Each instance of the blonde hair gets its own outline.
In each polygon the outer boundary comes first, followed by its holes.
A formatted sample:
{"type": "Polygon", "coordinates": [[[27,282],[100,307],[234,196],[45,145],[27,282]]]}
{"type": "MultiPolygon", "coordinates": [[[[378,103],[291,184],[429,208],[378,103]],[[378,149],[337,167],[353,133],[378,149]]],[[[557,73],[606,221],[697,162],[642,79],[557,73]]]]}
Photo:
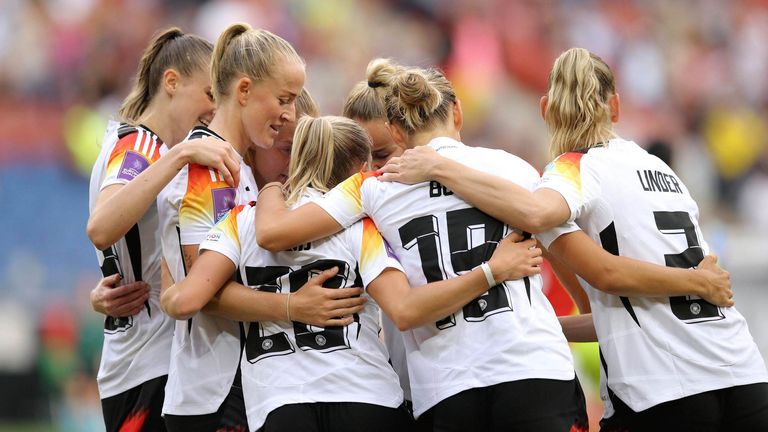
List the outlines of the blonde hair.
{"type": "Polygon", "coordinates": [[[357,165],[368,161],[370,157],[371,145],[369,137],[365,130],[354,121],[344,117],[331,116],[317,117],[306,116],[300,119],[295,133],[289,168],[289,177],[286,183],[287,203],[292,204],[299,200],[309,187],[325,193],[348,177],[351,170],[357,165]]]}
{"type": "Polygon", "coordinates": [[[295,104],[296,118],[298,119],[303,116],[307,115],[315,117],[319,116],[319,108],[316,102],[306,88],[302,88],[301,92],[299,94],[296,99],[295,104]]]}
{"type": "Polygon", "coordinates": [[[368,63],[366,70],[366,80],[358,82],[351,90],[345,101],[343,109],[343,116],[361,121],[368,121],[387,118],[384,103],[384,94],[393,76],[403,68],[390,59],[382,58],[377,58],[368,63]]]}
{"type": "Polygon", "coordinates": [[[136,123],[147,108],[160,87],[164,71],[170,68],[174,68],[182,75],[188,77],[197,71],[206,71],[211,61],[212,44],[196,35],[184,34],[178,27],[172,27],[156,35],[144,51],[140,61],[131,92],[124,100],[118,112],[119,116],[125,121],[131,123],[136,123]]]}
{"type": "Polygon", "coordinates": [[[554,157],[566,152],[591,148],[614,136],[612,129],[610,109],[608,101],[615,92],[615,84],[613,75],[607,64],[598,56],[582,48],[571,48],[560,55],[556,60],[548,79],[547,107],[544,116],[545,122],[553,134],[549,149],[554,157]]]}
{"type": "Polygon", "coordinates": [[[214,49],[211,71],[214,96],[218,99],[228,94],[230,83],[242,76],[246,76],[256,81],[262,81],[273,76],[274,67],[281,59],[298,62],[303,65],[303,61],[290,44],[278,36],[266,30],[260,29],[253,30],[248,24],[238,23],[230,26],[219,36],[214,49]]]}
{"type": "Polygon", "coordinates": [[[456,94],[451,84],[441,71],[436,69],[404,68],[392,77],[385,99],[385,105],[389,121],[402,127],[409,135],[416,132],[427,130],[448,120],[456,99],[456,94]]]}

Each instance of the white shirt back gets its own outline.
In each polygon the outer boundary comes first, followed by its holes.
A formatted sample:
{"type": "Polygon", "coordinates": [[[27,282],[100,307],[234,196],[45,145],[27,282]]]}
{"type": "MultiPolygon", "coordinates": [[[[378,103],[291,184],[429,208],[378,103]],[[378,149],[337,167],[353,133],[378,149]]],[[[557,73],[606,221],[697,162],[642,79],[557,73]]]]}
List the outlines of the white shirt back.
{"type": "MultiPolygon", "coordinates": [[[[119,394],[152,379],[167,374],[173,324],[171,319],[161,311],[159,299],[160,289],[160,245],[158,233],[158,216],[157,207],[152,205],[126,235],[108,249],[96,252],[99,264],[106,275],[119,271],[123,277],[121,285],[141,280],[150,285],[150,296],[141,312],[135,316],[105,319],[104,340],[98,378],[101,399],[119,394]]],[[[89,191],[89,207],[92,212],[99,193],[106,187],[117,184],[127,184],[157,160],[167,150],[156,135],[144,127],[110,122],[101,150],[92,172],[89,191]]]]}
{"type": "MultiPolygon", "coordinates": [[[[538,276],[504,282],[468,304],[460,311],[435,323],[404,332],[408,368],[415,415],[419,415],[442,400],[469,388],[484,387],[511,381],[533,378],[568,380],[575,378],[571,354],[554,311],[542,291],[542,278],[538,276]]],[[[362,173],[348,179],[316,202],[341,224],[347,226],[365,214],[372,218],[404,267],[411,286],[420,286],[428,282],[450,278],[471,270],[489,259],[497,244],[512,228],[472,207],[437,182],[409,185],[381,182],[368,173],[362,173]]],[[[441,154],[476,169],[503,177],[530,189],[535,185],[539,175],[528,163],[504,151],[470,147],[449,138],[437,138],[428,143],[441,154]]]]}
{"type": "MultiPolygon", "coordinates": [[[[661,403],[710,390],[768,380],[765,365],[750,334],[743,316],[734,308],[719,308],[697,297],[628,298],[611,295],[595,289],[582,281],[590,298],[594,320],[601,347],[603,372],[607,377],[607,387],[636,412],[661,403]]],[[[695,267],[709,250],[698,224],[699,210],[684,184],[668,166],[632,142],[614,138],[604,147],[593,148],[586,153],[565,153],[547,166],[539,187],[554,189],[563,195],[571,210],[570,223],[539,236],[546,247],[564,233],[580,228],[611,253],[661,265],[686,268],[695,267]]]]}
{"type": "MultiPolygon", "coordinates": [[[[215,412],[224,400],[230,389],[236,374],[240,352],[241,326],[238,322],[200,312],[188,320],[176,321],[163,413],[178,415],[200,415],[215,412]]],[[[162,235],[162,245],[163,253],[174,281],[179,281],[185,277],[187,272],[182,253],[182,245],[201,244],[209,230],[239,202],[247,202],[256,198],[257,190],[251,169],[241,159],[239,184],[236,189],[228,186],[218,171],[200,165],[190,164],[184,167],[158,197],[162,235]]],[[[187,138],[220,137],[207,128],[200,126],[193,129],[187,138]]]]}
{"type": "MultiPolygon", "coordinates": [[[[361,402],[394,408],[403,403],[403,396],[397,376],[389,364],[386,350],[379,339],[379,306],[365,293],[368,300],[363,311],[355,316],[355,321],[347,327],[322,328],[288,321],[250,323],[242,363],[243,390],[250,429],[260,429],[270,411],[287,404],[322,402],[361,402]]],[[[236,266],[245,284],[259,290],[282,293],[295,292],[312,276],[335,266],[339,268],[338,274],[323,285],[327,287],[365,287],[388,267],[401,270],[400,264],[394,259],[373,223],[366,219],[335,235],[282,252],[272,253],[259,248],[256,243],[254,229],[255,207],[239,206],[212,230],[200,247],[226,255],[236,266]]],[[[317,191],[309,190],[311,196],[318,196],[317,191]]]]}

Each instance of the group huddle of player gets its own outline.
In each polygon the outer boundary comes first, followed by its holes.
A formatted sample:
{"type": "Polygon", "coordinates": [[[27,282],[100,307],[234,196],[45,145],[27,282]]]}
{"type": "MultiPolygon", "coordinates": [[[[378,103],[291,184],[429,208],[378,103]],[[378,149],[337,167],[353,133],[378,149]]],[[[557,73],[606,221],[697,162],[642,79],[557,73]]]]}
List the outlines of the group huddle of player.
{"type": "Polygon", "coordinates": [[[234,23],[213,44],[174,27],[158,34],[143,53],[133,88],[107,132],[91,178],[88,235],[95,246],[104,278],[90,295],[94,309],[105,314],[104,343],[98,381],[107,431],[587,431],[589,420],[568,342],[599,341],[604,431],[699,431],[768,430],[768,372],[742,316],[735,310],[729,274],[718,267],[698,229],[698,207],[682,181],[666,164],[612,131],[621,111],[612,71],[598,56],[582,48],[568,49],[555,60],[541,105],[542,118],[552,133],[552,161],[541,175],[527,162],[504,151],[464,145],[460,137],[464,112],[451,83],[439,69],[406,66],[389,59],[372,59],[364,80],[352,87],[341,116],[323,116],[305,88],[305,62],[289,43],[271,32],[234,23]],[[542,291],[541,264],[547,259],[583,314],[559,319],[542,291]]]}

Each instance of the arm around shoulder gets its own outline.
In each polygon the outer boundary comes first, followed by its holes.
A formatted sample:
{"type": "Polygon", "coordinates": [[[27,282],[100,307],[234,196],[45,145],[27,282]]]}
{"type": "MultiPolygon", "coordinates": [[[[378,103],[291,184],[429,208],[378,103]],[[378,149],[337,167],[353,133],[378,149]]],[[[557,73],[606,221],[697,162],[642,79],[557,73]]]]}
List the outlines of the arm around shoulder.
{"type": "Polygon", "coordinates": [[[291,210],[286,207],[283,193],[280,187],[271,187],[271,183],[262,189],[259,195],[256,207],[255,226],[256,240],[260,247],[273,252],[279,252],[321,238],[331,235],[342,230],[341,225],[319,206],[313,203],[307,203],[291,210]]]}

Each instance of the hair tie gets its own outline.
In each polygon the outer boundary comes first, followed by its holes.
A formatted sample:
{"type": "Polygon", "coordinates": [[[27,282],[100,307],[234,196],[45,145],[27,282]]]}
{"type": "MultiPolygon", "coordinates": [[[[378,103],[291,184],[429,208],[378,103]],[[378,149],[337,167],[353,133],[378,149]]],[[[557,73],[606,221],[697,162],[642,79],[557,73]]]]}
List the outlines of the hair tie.
{"type": "Polygon", "coordinates": [[[384,86],[385,84],[381,82],[377,82],[369,81],[367,83],[370,88],[376,88],[384,86]]]}

